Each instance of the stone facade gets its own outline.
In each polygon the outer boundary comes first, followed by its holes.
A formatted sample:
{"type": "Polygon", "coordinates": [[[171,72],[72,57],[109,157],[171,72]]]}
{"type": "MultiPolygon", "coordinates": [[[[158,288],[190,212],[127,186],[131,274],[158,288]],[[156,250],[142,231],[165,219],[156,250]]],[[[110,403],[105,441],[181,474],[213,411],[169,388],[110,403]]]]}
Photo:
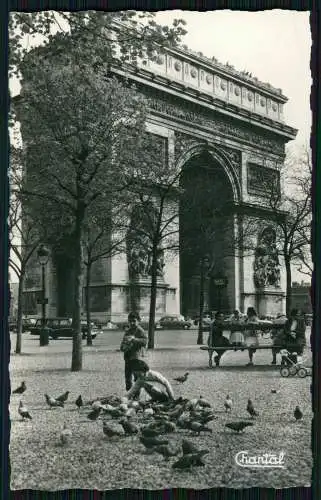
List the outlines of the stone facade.
{"type": "MultiPolygon", "coordinates": [[[[240,249],[227,259],[224,272],[228,280],[227,290],[223,293],[228,294],[228,309],[240,308],[245,311],[248,306],[255,306],[260,314],[269,315],[284,311],[285,293],[285,278],[281,259],[277,264],[278,280],[255,281],[255,249],[260,245],[259,234],[253,235],[253,255],[245,255],[241,248],[242,220],[237,209],[240,205],[246,205],[254,217],[267,203],[262,184],[271,180],[278,182],[280,166],[284,160],[286,143],[295,137],[297,131],[283,123],[283,106],[287,99],[281,91],[237,71],[233,67],[221,65],[215,60],[211,61],[188,51],[177,49],[163,51],[154,61],[140,60],[136,68],[129,66],[123,67],[115,61],[112,71],[116,74],[131,79],[148,100],[150,112],[148,122],[148,131],[166,139],[168,161],[174,162],[178,171],[192,159],[197,160],[205,151],[213,165],[225,174],[227,188],[231,193],[231,201],[235,207],[233,222],[229,230],[240,249]]],[[[124,320],[132,306],[133,287],[139,290],[137,307],[145,317],[149,311],[149,290],[150,280],[148,276],[137,276],[133,282],[130,276],[127,255],[123,254],[107,260],[102,264],[100,283],[93,282],[93,287],[101,287],[99,294],[97,288],[97,303],[106,304],[103,311],[93,307],[93,316],[105,320],[124,320]]],[[[156,317],[183,311],[181,283],[180,255],[171,255],[165,252],[163,272],[158,281],[156,317]]],[[[48,286],[51,290],[49,302],[50,314],[57,314],[55,272],[51,267],[48,286]]],[[[269,226],[268,213],[262,219],[262,229],[269,226]]],[[[266,258],[268,262],[271,249],[267,251],[266,258]]]]}

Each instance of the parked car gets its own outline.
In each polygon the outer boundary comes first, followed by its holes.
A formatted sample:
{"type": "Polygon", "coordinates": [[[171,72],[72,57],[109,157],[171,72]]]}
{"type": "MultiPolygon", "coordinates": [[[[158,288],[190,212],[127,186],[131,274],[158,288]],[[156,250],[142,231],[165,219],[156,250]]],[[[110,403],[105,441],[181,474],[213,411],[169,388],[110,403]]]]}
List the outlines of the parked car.
{"type": "MultiPolygon", "coordinates": [[[[95,322],[91,322],[91,334],[92,338],[95,338],[97,335],[99,330],[100,330],[95,322]]],[[[85,339],[87,335],[88,328],[87,327],[87,321],[85,320],[81,320],[81,328],[83,336],[83,339],[85,339]]]]}
{"type": "Polygon", "coordinates": [[[159,324],[161,328],[166,329],[190,329],[192,324],[190,321],[186,321],[183,316],[177,315],[168,315],[163,317],[159,320],[159,324]]]}
{"type": "MultiPolygon", "coordinates": [[[[36,319],[32,318],[23,318],[22,321],[22,332],[30,331],[30,328],[36,325],[36,319]]],[[[17,330],[17,321],[15,320],[9,320],[9,331],[16,332],[17,330]]]]}
{"type": "MultiPolygon", "coordinates": [[[[139,323],[142,328],[146,331],[148,330],[149,324],[149,318],[147,317],[141,317],[141,319],[139,323]]],[[[129,326],[128,323],[128,321],[117,322],[117,328],[123,330],[127,330],[129,326]]],[[[155,322],[155,326],[154,324],[155,329],[159,329],[161,328],[159,324],[159,322],[155,322]]]]}
{"type": "MultiPolygon", "coordinates": [[[[72,321],[68,318],[61,318],[57,317],[55,318],[46,318],[46,326],[48,329],[49,337],[54,340],[60,338],[71,338],[74,331],[72,327],[72,321]]],[[[30,335],[40,335],[42,327],[42,319],[37,319],[35,326],[30,329],[30,335]]],[[[93,329],[92,332],[92,339],[96,338],[98,331],[93,329]]],[[[82,336],[84,340],[87,335],[87,331],[83,331],[83,324],[82,327],[82,336]]]]}

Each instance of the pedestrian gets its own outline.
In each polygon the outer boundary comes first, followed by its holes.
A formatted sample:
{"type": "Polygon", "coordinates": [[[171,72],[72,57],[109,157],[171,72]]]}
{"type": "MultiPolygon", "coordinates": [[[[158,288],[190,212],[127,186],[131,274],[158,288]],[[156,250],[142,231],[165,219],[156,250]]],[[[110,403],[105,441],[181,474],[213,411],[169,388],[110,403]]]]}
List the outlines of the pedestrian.
{"type": "Polygon", "coordinates": [[[172,388],[168,380],[160,373],[156,371],[150,369],[147,363],[140,359],[132,359],[127,363],[131,371],[135,375],[136,379],[135,383],[127,393],[127,396],[129,399],[138,398],[140,394],[141,389],[144,388],[149,393],[150,382],[160,385],[162,389],[166,389],[164,393],[169,399],[174,399],[174,393],[172,388]]]}
{"type": "Polygon", "coordinates": [[[258,346],[258,338],[256,328],[255,326],[258,322],[258,318],[255,308],[250,306],[247,310],[246,318],[245,319],[245,323],[251,325],[245,332],[245,342],[248,347],[249,361],[246,366],[253,366],[253,355],[256,351],[256,347],[258,346]]]}
{"type": "Polygon", "coordinates": [[[306,339],[305,335],[306,331],[306,326],[305,321],[303,316],[298,309],[292,309],[290,313],[290,317],[285,324],[284,333],[285,331],[285,338],[286,348],[290,354],[289,358],[292,362],[297,363],[297,355],[302,356],[304,348],[306,344],[306,339]]]}
{"type": "MultiPolygon", "coordinates": [[[[229,340],[223,335],[224,329],[224,315],[219,311],[215,313],[215,318],[211,325],[210,330],[208,341],[208,346],[210,347],[214,346],[215,347],[220,347],[222,348],[230,345],[229,340]]],[[[219,367],[221,356],[227,351],[223,349],[220,349],[217,354],[214,358],[215,365],[219,367]]],[[[209,351],[210,360],[213,352],[209,351]]]]}
{"type": "Polygon", "coordinates": [[[120,346],[120,350],[124,353],[125,367],[125,383],[127,392],[132,386],[132,380],[134,375],[132,370],[130,366],[130,361],[134,359],[139,359],[141,355],[142,348],[146,347],[147,343],[147,336],[143,328],[139,325],[140,317],[138,313],[134,312],[130,312],[128,316],[128,320],[129,326],[125,333],[120,346]]]}

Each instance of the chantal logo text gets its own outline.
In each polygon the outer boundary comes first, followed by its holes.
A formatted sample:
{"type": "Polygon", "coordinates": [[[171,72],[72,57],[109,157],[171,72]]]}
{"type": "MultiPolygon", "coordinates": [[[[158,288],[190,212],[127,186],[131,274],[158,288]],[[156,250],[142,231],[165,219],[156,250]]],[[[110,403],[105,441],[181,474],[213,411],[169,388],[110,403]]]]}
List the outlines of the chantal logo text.
{"type": "Polygon", "coordinates": [[[241,467],[258,468],[284,468],[284,452],[280,452],[279,455],[272,453],[265,453],[258,455],[250,455],[248,451],[239,451],[235,456],[235,463],[241,467]]]}

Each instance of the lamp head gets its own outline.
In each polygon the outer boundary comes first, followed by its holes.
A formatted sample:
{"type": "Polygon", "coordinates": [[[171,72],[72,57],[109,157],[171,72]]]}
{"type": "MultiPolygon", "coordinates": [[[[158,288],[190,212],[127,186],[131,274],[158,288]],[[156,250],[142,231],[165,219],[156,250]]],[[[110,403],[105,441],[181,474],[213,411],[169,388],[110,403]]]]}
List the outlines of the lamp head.
{"type": "Polygon", "coordinates": [[[49,252],[47,248],[42,244],[41,244],[37,251],[37,254],[38,260],[41,265],[43,265],[47,264],[49,257],[49,252]]]}

